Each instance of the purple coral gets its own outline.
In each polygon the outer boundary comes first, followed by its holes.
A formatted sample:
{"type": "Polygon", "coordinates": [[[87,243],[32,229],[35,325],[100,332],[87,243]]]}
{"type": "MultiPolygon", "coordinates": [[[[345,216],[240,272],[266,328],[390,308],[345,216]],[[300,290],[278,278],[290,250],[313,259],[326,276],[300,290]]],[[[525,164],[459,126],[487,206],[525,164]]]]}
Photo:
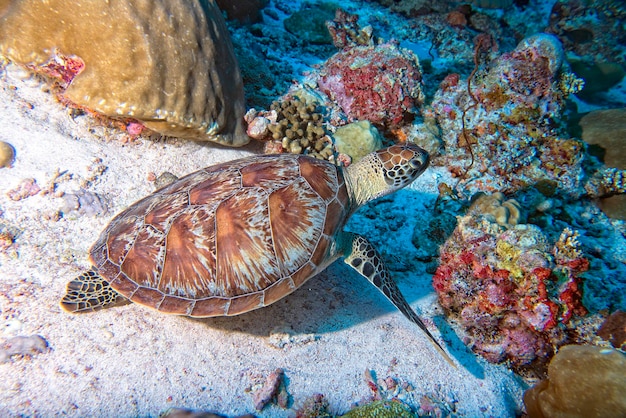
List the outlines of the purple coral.
{"type": "Polygon", "coordinates": [[[414,54],[391,43],[387,43],[375,46],[358,46],[338,52],[327,61],[321,71],[318,82],[321,90],[339,105],[351,121],[358,120],[367,120],[380,126],[391,128],[400,126],[417,112],[417,108],[423,101],[421,86],[422,73],[418,60],[414,54]]]}

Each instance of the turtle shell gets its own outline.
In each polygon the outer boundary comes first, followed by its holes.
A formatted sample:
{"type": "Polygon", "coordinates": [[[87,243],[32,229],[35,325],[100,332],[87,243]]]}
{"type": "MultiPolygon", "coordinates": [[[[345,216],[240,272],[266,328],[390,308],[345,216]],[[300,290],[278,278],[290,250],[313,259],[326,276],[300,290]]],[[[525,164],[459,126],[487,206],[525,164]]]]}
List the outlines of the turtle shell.
{"type": "Polygon", "coordinates": [[[186,176],[132,205],[114,218],[91,249],[91,262],[117,292],[134,302],[167,313],[199,317],[235,315],[268,305],[289,294],[336,259],[333,243],[337,232],[342,229],[349,212],[349,198],[341,170],[330,163],[301,155],[282,154],[250,157],[209,167],[186,176]]]}

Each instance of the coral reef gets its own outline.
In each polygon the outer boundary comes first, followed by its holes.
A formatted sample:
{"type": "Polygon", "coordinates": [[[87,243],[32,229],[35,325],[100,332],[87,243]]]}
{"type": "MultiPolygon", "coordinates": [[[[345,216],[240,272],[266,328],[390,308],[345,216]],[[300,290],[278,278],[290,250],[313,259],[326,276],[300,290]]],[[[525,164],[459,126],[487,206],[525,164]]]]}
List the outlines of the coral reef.
{"type": "Polygon", "coordinates": [[[391,43],[385,43],[374,46],[357,46],[340,51],[326,61],[320,71],[318,80],[319,88],[339,105],[350,121],[365,120],[384,128],[392,128],[400,126],[413,118],[424,99],[421,89],[421,69],[417,56],[409,50],[401,48],[391,43]]]}
{"type": "Polygon", "coordinates": [[[447,166],[452,174],[464,180],[468,195],[483,191],[510,193],[547,181],[554,182],[560,192],[576,197],[585,193],[581,182],[583,176],[582,165],[584,150],[582,142],[576,139],[562,138],[552,126],[553,121],[562,114],[565,100],[571,89],[566,92],[561,90],[559,81],[564,73],[560,68],[563,61],[563,51],[558,40],[553,35],[537,34],[522,40],[513,51],[503,54],[488,64],[482,62],[483,53],[493,48],[492,40],[480,35],[476,38],[475,69],[466,80],[450,75],[442,83],[433,100],[432,110],[441,128],[445,151],[443,155],[433,160],[433,164],[447,166]]]}
{"type": "Polygon", "coordinates": [[[0,20],[0,53],[12,60],[56,79],[61,90],[61,96],[76,105],[115,118],[135,118],[147,127],[163,134],[238,146],[248,142],[242,123],[244,108],[242,84],[229,36],[220,11],[213,2],[132,0],[110,3],[77,3],[66,0],[39,1],[21,0],[8,3],[0,20]]]}
{"type": "Polygon", "coordinates": [[[551,361],[548,370],[548,378],[526,391],[524,395],[524,402],[529,418],[558,418],[563,417],[574,418],[578,417],[583,418],[620,417],[626,416],[626,355],[616,350],[586,345],[568,345],[561,348],[551,361]]]}
{"type": "MultiPolygon", "coordinates": [[[[465,216],[460,218],[457,228],[441,248],[440,264],[433,278],[433,285],[446,312],[459,322],[467,334],[465,341],[473,350],[492,362],[507,361],[516,368],[543,361],[551,355],[552,347],[564,344],[567,340],[565,328],[573,315],[586,315],[586,308],[582,305],[581,274],[589,268],[589,261],[581,254],[576,233],[566,229],[553,246],[549,246],[548,239],[537,226],[529,224],[513,224],[513,217],[496,222],[503,206],[485,205],[486,196],[476,200],[465,216]]],[[[506,200],[503,205],[509,203],[519,212],[519,207],[506,200]]],[[[503,201],[498,195],[491,203],[503,201]]]]}

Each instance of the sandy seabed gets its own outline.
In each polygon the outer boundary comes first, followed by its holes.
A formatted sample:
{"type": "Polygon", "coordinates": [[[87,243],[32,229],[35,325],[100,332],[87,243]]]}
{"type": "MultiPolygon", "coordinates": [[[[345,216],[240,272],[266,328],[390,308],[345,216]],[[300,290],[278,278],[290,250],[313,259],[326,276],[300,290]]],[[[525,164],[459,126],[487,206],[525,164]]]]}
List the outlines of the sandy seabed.
{"type": "MultiPolygon", "coordinates": [[[[168,171],[180,176],[212,164],[242,157],[259,150],[254,148],[232,149],[174,139],[140,139],[126,143],[127,134],[101,125],[86,115],[77,116],[57,102],[40,81],[10,65],[0,72],[0,139],[17,149],[14,167],[0,169],[0,226],[13,233],[16,242],[0,254],[0,343],[16,336],[41,335],[49,345],[48,351],[32,356],[14,356],[0,367],[0,416],[157,416],[175,406],[235,415],[250,413],[263,417],[290,416],[309,397],[321,392],[329,402],[333,412],[342,413],[373,395],[364,378],[365,370],[372,370],[378,378],[392,377],[404,387],[398,396],[417,410],[422,394],[432,394],[454,401],[457,416],[513,416],[520,410],[524,383],[505,367],[492,365],[470,353],[443,319],[430,285],[430,274],[412,269],[393,273],[406,296],[458,364],[457,370],[450,367],[416,327],[391,306],[379,292],[339,261],[300,289],[272,306],[237,317],[199,320],[163,315],[133,304],[81,315],[65,314],[58,305],[67,281],[88,267],[88,249],[114,214],[155,189],[149,174],[168,171]],[[284,369],[291,402],[289,410],[270,404],[261,411],[255,411],[252,395],[268,374],[278,368],[284,369]],[[104,214],[99,203],[72,210],[71,197],[86,193],[98,195],[108,208],[104,214]],[[17,201],[10,198],[25,179],[34,178],[41,191],[17,201]]],[[[430,169],[406,192],[398,193],[394,204],[404,207],[404,199],[418,203],[422,194],[434,193],[436,170],[430,169]]],[[[398,254],[397,245],[410,245],[411,229],[407,229],[381,252],[398,254]]],[[[365,235],[376,232],[376,223],[351,222],[351,228],[365,235]]]]}

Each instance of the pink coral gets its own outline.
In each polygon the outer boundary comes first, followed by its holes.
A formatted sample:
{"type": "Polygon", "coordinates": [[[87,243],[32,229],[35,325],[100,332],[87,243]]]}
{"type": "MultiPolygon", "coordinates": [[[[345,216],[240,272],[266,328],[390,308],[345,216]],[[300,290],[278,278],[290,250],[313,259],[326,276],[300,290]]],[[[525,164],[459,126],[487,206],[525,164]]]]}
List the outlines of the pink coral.
{"type": "Polygon", "coordinates": [[[417,57],[410,51],[402,49],[391,43],[386,43],[375,46],[358,46],[338,52],[327,61],[321,71],[319,79],[319,85],[322,91],[338,104],[351,120],[368,120],[375,124],[389,128],[398,127],[411,117],[423,101],[423,95],[421,89],[421,70],[417,57]]]}

